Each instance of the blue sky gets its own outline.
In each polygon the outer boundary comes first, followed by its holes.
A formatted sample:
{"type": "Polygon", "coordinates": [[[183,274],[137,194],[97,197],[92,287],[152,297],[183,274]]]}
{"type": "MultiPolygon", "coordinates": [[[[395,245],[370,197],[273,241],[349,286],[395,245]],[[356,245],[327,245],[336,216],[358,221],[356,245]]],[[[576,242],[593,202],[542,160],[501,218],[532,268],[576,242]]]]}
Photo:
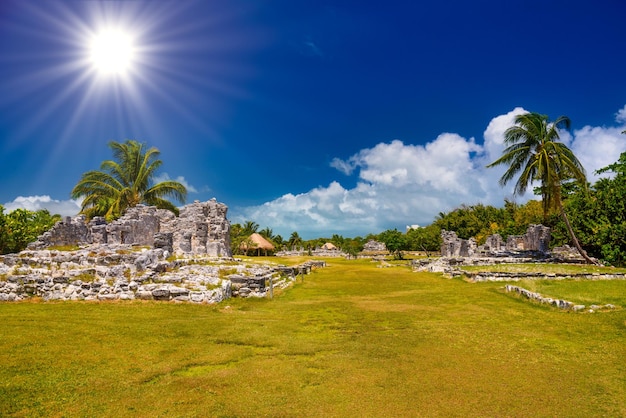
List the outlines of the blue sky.
{"type": "Polygon", "coordinates": [[[254,221],[288,237],[294,230],[306,238],[336,234],[355,236],[413,224],[429,225],[439,212],[448,211],[464,203],[502,205],[513,188],[498,186],[499,170],[483,168],[502,152],[502,134],[521,111],[570,116],[573,130],[562,137],[577,154],[593,181],[593,171],[615,161],[626,148],[626,74],[624,4],[620,1],[552,1],[546,0],[409,2],[405,1],[219,1],[164,0],[127,2],[3,0],[0,4],[0,202],[9,210],[17,207],[44,208],[66,215],[76,214],[79,206],[68,196],[83,172],[98,168],[101,161],[111,158],[107,142],[135,139],[161,150],[161,178],[178,179],[189,186],[188,201],[215,199],[228,205],[231,222],[254,221]],[[124,75],[101,75],[90,58],[90,40],[107,28],[121,30],[133,39],[134,57],[124,75]]]}

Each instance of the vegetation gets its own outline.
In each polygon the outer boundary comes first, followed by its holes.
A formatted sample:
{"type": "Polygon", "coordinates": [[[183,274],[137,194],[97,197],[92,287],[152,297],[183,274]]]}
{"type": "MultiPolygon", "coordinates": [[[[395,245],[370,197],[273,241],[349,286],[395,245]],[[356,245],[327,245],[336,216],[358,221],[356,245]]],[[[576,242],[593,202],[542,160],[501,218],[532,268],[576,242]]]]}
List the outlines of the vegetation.
{"type": "Polygon", "coordinates": [[[407,248],[407,244],[406,242],[405,235],[400,232],[397,229],[385,231],[379,234],[378,238],[381,242],[385,243],[387,250],[393,255],[395,259],[401,260],[403,257],[402,250],[407,248]]]}
{"type": "MultiPolygon", "coordinates": [[[[502,283],[468,283],[429,273],[415,273],[401,263],[383,270],[369,260],[328,259],[329,267],[320,269],[285,292],[275,292],[274,299],[231,300],[215,306],[148,302],[88,303],[32,303],[0,304],[0,352],[0,408],[3,416],[333,416],[358,417],[409,416],[626,416],[626,397],[624,352],[626,309],[600,313],[568,313],[502,292],[502,283]]],[[[536,282],[540,293],[577,302],[587,299],[626,307],[625,282],[574,281],[536,282]]],[[[278,259],[286,265],[302,259],[278,259]]]]}
{"type": "Polygon", "coordinates": [[[0,204],[0,254],[16,253],[25,249],[29,243],[35,241],[39,235],[50,229],[55,223],[61,219],[60,215],[52,215],[46,210],[31,211],[19,208],[5,214],[4,207],[0,204]]]}
{"type": "Polygon", "coordinates": [[[172,211],[178,215],[178,208],[166,198],[172,198],[181,203],[185,202],[187,191],[184,185],[177,181],[169,180],[154,184],[153,180],[162,163],[158,158],[160,152],[153,147],[146,150],[145,145],[133,140],[128,140],[123,143],[111,141],[108,146],[112,149],[114,160],[103,161],[99,170],[85,172],[71,193],[73,199],[83,199],[81,212],[89,218],[96,216],[103,216],[110,220],[120,217],[127,208],[136,206],[141,203],[172,211]]]}
{"type": "Polygon", "coordinates": [[[500,158],[487,166],[507,165],[508,168],[500,180],[500,185],[504,185],[520,174],[514,189],[514,194],[523,195],[533,182],[539,181],[545,220],[551,210],[557,210],[563,219],[571,239],[580,254],[590,263],[595,263],[586,253],[580,245],[566,214],[562,200],[562,185],[564,181],[574,180],[586,187],[586,178],[583,166],[570,149],[563,143],[559,141],[559,128],[563,127],[569,130],[570,122],[569,118],[562,116],[552,123],[548,121],[548,117],[537,113],[528,113],[516,116],[515,125],[505,131],[504,140],[507,147],[500,158]]]}
{"type": "MultiPolygon", "coordinates": [[[[613,178],[603,178],[599,180],[587,190],[580,188],[574,189],[565,202],[568,212],[572,214],[571,221],[582,241],[586,244],[585,249],[591,254],[613,265],[626,265],[626,152],[623,152],[617,162],[598,170],[598,174],[613,173],[613,178]]],[[[555,224],[553,235],[558,238],[564,235],[565,229],[563,224],[555,224]]]]}

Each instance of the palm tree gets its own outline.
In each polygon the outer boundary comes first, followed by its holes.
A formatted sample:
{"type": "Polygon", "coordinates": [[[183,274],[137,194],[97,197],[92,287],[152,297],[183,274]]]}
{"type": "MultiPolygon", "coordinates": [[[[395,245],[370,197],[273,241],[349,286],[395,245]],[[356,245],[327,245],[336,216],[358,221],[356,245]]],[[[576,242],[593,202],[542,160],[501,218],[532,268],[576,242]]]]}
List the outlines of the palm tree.
{"type": "Polygon", "coordinates": [[[125,209],[136,206],[141,203],[172,211],[178,215],[178,210],[175,205],[165,198],[172,198],[184,204],[187,192],[184,185],[176,181],[169,180],[154,184],[153,180],[157,169],[162,165],[162,161],[158,159],[160,153],[158,149],[153,147],[146,150],[145,145],[133,140],[127,140],[123,143],[112,141],[107,145],[112,149],[114,160],[107,160],[102,162],[99,170],[90,171],[83,174],[80,180],[73,189],[71,193],[72,198],[76,199],[83,198],[81,212],[89,218],[96,216],[104,216],[109,220],[115,219],[122,215],[125,209]]]}
{"type": "Polygon", "coordinates": [[[514,188],[514,194],[521,195],[525,193],[529,185],[535,181],[539,181],[543,205],[544,221],[552,208],[558,210],[564,221],[573,244],[587,262],[596,264],[584,251],[575,235],[563,206],[561,186],[564,181],[573,179],[586,187],[586,175],[581,163],[567,146],[559,140],[559,128],[570,129],[570,119],[563,115],[553,122],[549,122],[547,116],[536,113],[529,113],[516,116],[515,125],[506,130],[504,136],[505,148],[501,157],[486,167],[509,165],[499,182],[502,187],[520,173],[514,188]]]}
{"type": "Polygon", "coordinates": [[[259,226],[256,222],[252,221],[246,221],[243,226],[243,233],[246,235],[250,235],[258,231],[259,226]]]}
{"type": "Polygon", "coordinates": [[[269,240],[272,241],[274,237],[273,231],[271,228],[267,227],[265,227],[265,228],[259,231],[258,231],[260,235],[269,240]]]}
{"type": "Polygon", "coordinates": [[[288,244],[292,250],[295,250],[296,246],[302,244],[302,239],[296,231],[293,231],[288,241],[288,244]]]}

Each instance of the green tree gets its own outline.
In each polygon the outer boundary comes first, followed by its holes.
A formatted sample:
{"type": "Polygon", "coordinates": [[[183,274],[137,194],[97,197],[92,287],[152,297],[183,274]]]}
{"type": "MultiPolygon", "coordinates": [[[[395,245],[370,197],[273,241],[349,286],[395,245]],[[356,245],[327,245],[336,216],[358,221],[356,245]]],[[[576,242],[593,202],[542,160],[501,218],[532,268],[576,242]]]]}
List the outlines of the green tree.
{"type": "Polygon", "coordinates": [[[283,237],[279,234],[278,234],[273,237],[273,241],[275,244],[277,249],[281,249],[284,247],[285,243],[283,237]]]}
{"type": "Polygon", "coordinates": [[[60,215],[52,215],[46,210],[31,211],[19,208],[12,211],[4,215],[4,209],[0,204],[0,254],[16,253],[25,249],[29,243],[33,242],[43,233],[50,229],[55,223],[61,219],[60,215]]]}
{"type": "Polygon", "coordinates": [[[158,158],[161,152],[156,148],[145,149],[145,145],[133,140],[128,140],[123,143],[112,141],[108,144],[112,150],[114,159],[102,162],[99,170],[90,171],[83,174],[80,180],[73,189],[71,194],[74,199],[83,198],[81,212],[89,218],[96,216],[104,216],[109,220],[117,218],[123,214],[124,210],[142,203],[171,211],[178,215],[177,207],[167,199],[171,198],[181,203],[185,202],[187,191],[184,185],[179,182],[170,180],[154,183],[154,176],[163,163],[158,158]]]}
{"type": "Polygon", "coordinates": [[[257,232],[259,228],[259,224],[253,221],[247,221],[242,225],[243,229],[242,233],[245,235],[250,235],[257,232]]]}
{"type": "MultiPolygon", "coordinates": [[[[594,256],[614,265],[626,265],[626,151],[620,157],[618,162],[598,170],[597,174],[612,172],[615,176],[611,178],[601,178],[588,190],[578,189],[567,199],[565,203],[571,216],[571,223],[575,225],[580,237],[586,241],[585,249],[594,256]]],[[[557,238],[567,232],[564,223],[555,224],[555,234],[557,238]]]]}
{"type": "Polygon", "coordinates": [[[302,238],[299,235],[295,230],[291,235],[288,241],[289,249],[294,250],[297,246],[302,244],[303,242],[302,238]]]}
{"type": "Polygon", "coordinates": [[[401,232],[396,229],[392,230],[387,230],[383,232],[378,235],[378,240],[384,243],[387,249],[394,257],[394,258],[399,260],[403,259],[403,255],[402,251],[407,250],[407,243],[405,237],[401,232]]]}
{"type": "Polygon", "coordinates": [[[409,251],[425,251],[427,254],[432,251],[440,251],[442,241],[441,238],[441,228],[434,224],[432,224],[427,226],[408,230],[406,234],[406,239],[409,251]]]}
{"type": "Polygon", "coordinates": [[[562,182],[573,179],[582,184],[586,184],[586,175],[581,163],[574,154],[564,143],[560,142],[559,127],[570,129],[570,119],[563,115],[553,122],[549,122],[547,116],[536,113],[528,113],[516,117],[514,125],[506,130],[504,136],[504,142],[507,146],[504,150],[501,157],[487,166],[507,165],[508,167],[498,183],[503,186],[513,179],[519,174],[514,190],[514,194],[523,195],[531,184],[536,181],[540,182],[540,188],[542,199],[544,216],[546,220],[551,210],[557,210],[565,223],[572,242],[576,248],[586,261],[590,263],[595,263],[586,253],[581,246],[572,228],[564,208],[562,197],[562,182]]]}
{"type": "Polygon", "coordinates": [[[274,236],[272,228],[266,227],[265,228],[259,231],[259,234],[263,236],[265,238],[271,241],[273,241],[274,236]]]}

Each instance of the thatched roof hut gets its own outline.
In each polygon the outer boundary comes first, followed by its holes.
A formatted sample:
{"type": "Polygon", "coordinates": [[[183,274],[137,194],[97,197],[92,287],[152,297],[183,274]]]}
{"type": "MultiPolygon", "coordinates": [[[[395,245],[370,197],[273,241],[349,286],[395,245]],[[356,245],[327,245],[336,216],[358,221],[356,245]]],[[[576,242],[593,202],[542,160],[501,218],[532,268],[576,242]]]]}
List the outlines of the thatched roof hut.
{"type": "Polygon", "coordinates": [[[329,250],[331,251],[339,249],[333,244],[329,242],[328,242],[323,245],[322,245],[321,249],[325,250],[329,250]]]}
{"type": "Polygon", "coordinates": [[[257,233],[253,233],[249,238],[241,243],[240,248],[241,249],[247,252],[250,250],[257,250],[257,255],[260,255],[262,249],[267,256],[268,251],[274,251],[275,249],[274,245],[272,244],[266,239],[261,235],[257,233]]]}

